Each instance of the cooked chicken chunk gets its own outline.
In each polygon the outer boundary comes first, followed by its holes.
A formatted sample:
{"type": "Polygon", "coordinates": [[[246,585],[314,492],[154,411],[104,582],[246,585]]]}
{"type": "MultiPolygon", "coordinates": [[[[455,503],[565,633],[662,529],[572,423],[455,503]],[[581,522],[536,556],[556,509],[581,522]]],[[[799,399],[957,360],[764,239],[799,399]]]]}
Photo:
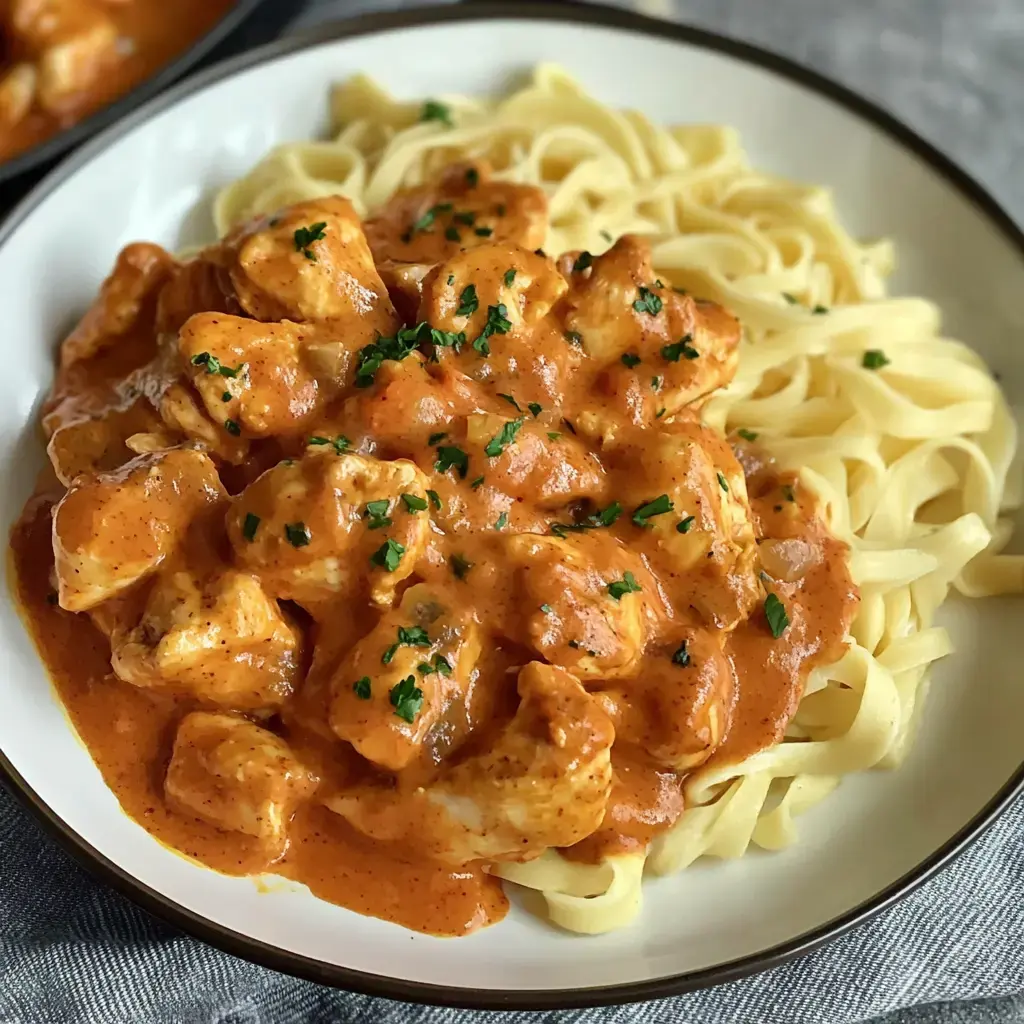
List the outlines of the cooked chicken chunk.
{"type": "Polygon", "coordinates": [[[227,268],[221,265],[223,254],[218,247],[213,247],[210,254],[205,251],[191,259],[176,265],[160,291],[156,315],[156,331],[161,334],[176,334],[190,317],[199,313],[222,313],[236,315],[244,312],[237,301],[227,268]]]}
{"type": "Polygon", "coordinates": [[[397,193],[380,212],[365,222],[366,239],[397,302],[413,312],[416,308],[424,277],[429,268],[463,250],[494,243],[503,243],[533,251],[543,245],[547,231],[547,199],[537,187],[493,180],[491,166],[484,160],[450,166],[436,181],[397,193]]]}
{"type": "Polygon", "coordinates": [[[95,301],[61,346],[61,366],[66,368],[77,362],[88,359],[115,345],[136,327],[147,325],[152,321],[159,292],[176,266],[173,258],[159,246],[148,243],[133,243],[121,250],[111,273],[103,283],[95,301]]]}
{"type": "Polygon", "coordinates": [[[353,350],[372,341],[377,334],[390,336],[399,325],[392,304],[376,269],[360,223],[351,203],[338,195],[291,206],[270,217],[240,227],[223,241],[224,252],[238,256],[229,262],[231,279],[243,308],[257,319],[304,321],[329,319],[342,322],[353,350]]]}
{"type": "Polygon", "coordinates": [[[746,617],[759,596],[756,569],[757,547],[743,472],[726,441],[691,417],[668,425],[654,435],[648,430],[630,436],[624,446],[605,453],[607,464],[630,471],[617,477],[622,481],[621,500],[628,510],[637,511],[645,525],[636,542],[657,564],[664,585],[679,607],[695,606],[709,623],[729,630],[746,617]],[[653,515],[642,515],[653,504],[653,515]]]}
{"type": "Polygon", "coordinates": [[[430,527],[428,512],[410,510],[400,496],[407,494],[425,503],[426,477],[413,463],[402,460],[388,462],[353,454],[339,454],[331,444],[311,445],[299,461],[284,461],[261,475],[235,499],[228,516],[229,535],[239,564],[257,574],[274,597],[293,599],[311,611],[321,603],[342,596],[353,596],[368,579],[371,600],[382,608],[391,606],[397,585],[411,574],[425,546],[430,527]]]}
{"type": "Polygon", "coordinates": [[[613,727],[597,700],[589,696],[574,676],[559,668],[534,662],[520,670],[518,686],[521,701],[516,715],[487,751],[459,763],[432,785],[411,792],[365,786],[326,797],[327,805],[365,834],[381,839],[414,841],[423,854],[456,866],[480,860],[529,860],[549,848],[571,846],[593,832],[603,819],[612,777],[610,750],[614,737],[613,727]]]}
{"type": "Polygon", "coordinates": [[[421,755],[433,733],[440,731],[446,735],[432,737],[443,747],[452,745],[453,733],[462,736],[468,731],[467,704],[482,643],[472,612],[460,607],[452,595],[421,583],[407,590],[399,607],[384,615],[375,629],[355,646],[333,674],[330,719],[332,729],[342,739],[350,742],[364,758],[389,771],[400,771],[421,755]]]}
{"type": "Polygon", "coordinates": [[[418,317],[433,327],[458,337],[458,343],[438,353],[443,362],[458,350],[461,367],[476,380],[494,385],[494,391],[513,394],[524,407],[531,401],[550,407],[565,393],[572,375],[582,363],[582,352],[573,340],[565,338],[560,323],[548,314],[566,291],[566,283],[549,259],[509,245],[487,245],[458,254],[436,268],[425,281],[418,317]]]}
{"type": "Polygon", "coordinates": [[[199,450],[174,449],[137,457],[115,471],[78,478],[54,509],[53,540],[60,606],[69,611],[85,611],[155,571],[178,546],[197,514],[226,497],[211,458],[199,450]]]}
{"type": "Polygon", "coordinates": [[[514,498],[518,502],[529,502],[540,508],[551,509],[561,508],[571,501],[587,498],[602,502],[606,492],[607,483],[602,465],[596,454],[589,451],[566,430],[554,430],[527,414],[512,419],[492,414],[475,414],[467,419],[467,436],[473,463],[486,468],[486,485],[514,498]]]}
{"type": "Polygon", "coordinates": [[[0,77],[0,128],[10,130],[28,114],[34,100],[38,84],[38,73],[33,63],[23,62],[9,67],[0,77]]]}
{"type": "Polygon", "coordinates": [[[321,403],[320,385],[304,359],[304,347],[314,334],[312,326],[287,322],[271,324],[223,314],[202,313],[189,318],[179,333],[180,352],[210,418],[219,424],[231,420],[247,435],[257,437],[301,433],[316,414],[321,403]]]}
{"type": "Polygon", "coordinates": [[[288,825],[298,803],[314,793],[318,780],[301,764],[284,741],[271,732],[235,715],[196,711],[186,716],[180,723],[165,781],[165,792],[170,806],[183,813],[196,816],[223,830],[241,832],[257,838],[269,864],[286,851],[288,825]]]}
{"type": "Polygon", "coordinates": [[[708,630],[689,628],[682,631],[659,654],[645,661],[643,670],[631,679],[620,680],[595,694],[613,722],[618,740],[645,751],[655,763],[674,771],[689,771],[708,759],[726,734],[732,713],[734,694],[732,668],[722,648],[723,636],[708,630]]]}
{"type": "Polygon", "coordinates": [[[573,534],[565,538],[524,533],[507,539],[505,556],[517,569],[522,589],[521,611],[523,622],[521,641],[529,644],[543,657],[585,679],[615,678],[632,674],[639,663],[658,601],[657,586],[642,562],[613,537],[591,534],[573,534]]]}
{"type": "Polygon", "coordinates": [[[74,108],[82,93],[90,88],[117,57],[117,27],[102,6],[90,0],[11,0],[8,23],[13,43],[23,52],[35,59],[38,70],[38,99],[43,108],[51,114],[60,115],[74,108]]]}
{"type": "MultiPolygon", "coordinates": [[[[651,424],[657,416],[670,417],[729,382],[736,371],[740,333],[738,322],[717,305],[700,302],[667,288],[657,279],[650,260],[650,247],[645,241],[627,236],[579,271],[580,261],[567,256],[562,264],[571,286],[564,303],[564,329],[579,340],[586,354],[605,370],[597,385],[611,402],[612,410],[627,422],[651,424]]],[[[601,433],[601,411],[579,417],[579,423],[589,435],[601,433]]]]}
{"type": "Polygon", "coordinates": [[[207,703],[231,709],[258,710],[278,706],[292,693],[300,677],[301,639],[299,631],[285,620],[277,603],[266,596],[255,577],[224,568],[215,562],[197,572],[186,565],[167,569],[155,581],[140,622],[132,631],[112,637],[112,665],[118,677],[137,686],[186,694],[207,703]]]}

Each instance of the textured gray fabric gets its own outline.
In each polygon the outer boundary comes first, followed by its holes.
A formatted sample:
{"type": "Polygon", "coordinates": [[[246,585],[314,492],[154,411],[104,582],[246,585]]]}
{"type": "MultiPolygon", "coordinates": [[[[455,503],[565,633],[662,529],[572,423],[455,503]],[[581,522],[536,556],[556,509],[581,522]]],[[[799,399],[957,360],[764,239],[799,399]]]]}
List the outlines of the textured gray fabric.
{"type": "MultiPolygon", "coordinates": [[[[955,864],[897,906],[821,951],[769,973],[709,991],[636,1007],[557,1013],[471,1013],[415,1007],[340,993],[255,967],[178,934],[91,880],[49,841],[7,794],[0,790],[0,1024],[198,1022],[273,1024],[325,1021],[372,1024],[584,1024],[635,1021],[663,1024],[844,1024],[888,1014],[886,1024],[998,1024],[1024,1020],[1024,804],[1018,804],[955,864]]],[[[982,180],[1018,219],[1024,219],[1024,180],[1015,173],[1024,155],[1024,0],[643,0],[641,7],[671,11],[684,20],[765,45],[820,69],[888,107],[982,180]]],[[[301,23],[364,10],[409,6],[402,0],[315,0],[301,23]]]]}

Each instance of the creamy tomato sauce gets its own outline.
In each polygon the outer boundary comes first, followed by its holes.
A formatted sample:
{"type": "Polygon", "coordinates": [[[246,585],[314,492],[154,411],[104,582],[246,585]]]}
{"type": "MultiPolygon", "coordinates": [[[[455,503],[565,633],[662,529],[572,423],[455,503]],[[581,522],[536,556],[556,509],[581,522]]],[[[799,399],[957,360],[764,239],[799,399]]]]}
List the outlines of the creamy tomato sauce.
{"type": "Polygon", "coordinates": [[[233,6],[234,0],[47,0],[9,0],[3,7],[5,57],[0,69],[0,161],[13,157],[112,102],[155,73],[210,29],[233,6]]]}
{"type": "Polygon", "coordinates": [[[452,168],[437,184],[400,196],[364,229],[344,199],[315,200],[245,226],[185,265],[147,244],[125,249],[93,308],[63,345],[60,371],[43,419],[52,469],[10,537],[19,605],[73,723],[126,812],[164,843],[224,873],[274,872],[303,883],[323,899],[421,931],[458,936],[502,917],[507,902],[486,866],[556,850],[579,862],[642,849],[683,814],[685,777],[706,764],[731,765],[782,739],[811,668],[838,659],[857,601],[843,545],[830,536],[797,476],[779,473],[755,437],[718,437],[699,420],[701,402],[735,373],[739,327],[724,310],[675,291],[655,275],[645,243],[627,237],[600,256],[571,252],[556,262],[533,250],[547,214],[542,194],[526,186],[491,183],[482,165],[452,168]]]}

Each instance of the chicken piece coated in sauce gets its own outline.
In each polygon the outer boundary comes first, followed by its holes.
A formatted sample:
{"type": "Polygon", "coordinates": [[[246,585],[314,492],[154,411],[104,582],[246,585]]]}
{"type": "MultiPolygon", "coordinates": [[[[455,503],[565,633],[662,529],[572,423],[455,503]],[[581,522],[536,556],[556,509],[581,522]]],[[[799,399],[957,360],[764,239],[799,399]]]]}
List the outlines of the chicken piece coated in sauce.
{"type": "Polygon", "coordinates": [[[228,269],[221,265],[225,255],[217,245],[175,266],[159,293],[156,312],[156,330],[158,334],[177,334],[189,318],[200,313],[222,313],[236,315],[244,312],[236,298],[228,269]]]}
{"type": "MultiPolygon", "coordinates": [[[[700,302],[672,290],[657,279],[651,261],[649,244],[627,235],[581,270],[572,269],[581,263],[570,254],[562,259],[562,269],[572,285],[562,305],[565,330],[575,337],[596,366],[604,369],[595,386],[606,395],[617,417],[633,424],[652,424],[658,416],[670,417],[731,381],[737,367],[740,330],[737,320],[715,304],[700,302]]],[[[607,430],[605,412],[596,410],[580,415],[577,425],[594,437],[607,430]]]]}
{"type": "Polygon", "coordinates": [[[469,732],[467,703],[475,680],[475,670],[481,647],[480,633],[471,611],[465,609],[453,595],[434,587],[419,583],[405,592],[400,606],[383,616],[377,626],[351,649],[334,673],[331,686],[330,725],[339,738],[350,743],[366,759],[387,771],[400,771],[425,753],[439,758],[469,732]]]}
{"type": "MultiPolygon", "coordinates": [[[[548,315],[567,289],[552,260],[510,245],[489,245],[462,252],[440,265],[426,278],[418,317],[436,329],[465,337],[459,348],[460,367],[475,380],[493,386],[494,391],[513,395],[524,409],[530,401],[549,407],[562,402],[572,374],[582,365],[582,350],[565,338],[559,321],[548,315]]],[[[440,351],[442,361],[454,357],[454,347],[440,351]]]]}
{"type": "Polygon", "coordinates": [[[228,531],[238,564],[259,576],[268,592],[279,598],[293,599],[315,615],[317,607],[340,597],[355,597],[368,579],[370,599],[379,607],[391,607],[397,585],[411,574],[426,544],[430,529],[428,512],[410,510],[400,496],[407,494],[426,504],[427,478],[413,463],[403,460],[388,461],[337,451],[332,444],[310,445],[301,459],[284,461],[263,473],[234,500],[228,516],[228,531]]]}
{"type": "Polygon", "coordinates": [[[374,264],[361,224],[350,202],[337,195],[290,206],[273,216],[241,226],[221,243],[221,258],[228,258],[229,275],[243,309],[258,320],[333,321],[336,330],[345,333],[352,351],[372,341],[377,334],[390,336],[399,325],[394,308],[374,264]]]}
{"type": "Polygon", "coordinates": [[[187,695],[203,702],[230,709],[261,710],[279,706],[292,693],[300,677],[301,633],[286,621],[277,603],[267,596],[254,576],[224,568],[215,561],[204,563],[202,569],[183,564],[163,571],[150,591],[140,623],[130,631],[112,636],[112,665],[117,677],[136,686],[187,695]]]}
{"type": "Polygon", "coordinates": [[[322,402],[320,385],[305,358],[305,348],[316,337],[313,325],[290,323],[269,323],[217,313],[201,313],[193,316],[182,327],[179,336],[179,349],[193,385],[201,397],[209,418],[216,423],[234,422],[246,436],[260,437],[301,434],[315,416],[322,402]]]}
{"type": "Polygon", "coordinates": [[[287,826],[298,804],[313,794],[318,782],[280,737],[242,717],[229,714],[198,711],[185,715],[179,726],[165,780],[165,794],[172,809],[200,818],[225,831],[242,832],[257,839],[268,863],[278,859],[287,849],[287,826]]]}
{"type": "Polygon", "coordinates": [[[422,186],[401,191],[364,225],[370,248],[395,301],[412,317],[417,307],[424,277],[431,267],[454,256],[458,251],[495,243],[504,243],[532,251],[544,245],[548,224],[546,195],[537,187],[493,180],[491,166],[484,160],[452,165],[438,178],[422,186]]]}
{"type": "Polygon", "coordinates": [[[756,539],[743,471],[727,442],[692,417],[668,424],[655,435],[648,431],[625,437],[626,445],[605,453],[607,463],[629,471],[620,474],[622,502],[646,524],[637,532],[636,545],[651,557],[666,589],[679,607],[694,606],[708,623],[729,631],[746,618],[759,598],[756,539]]]}
{"type": "Polygon", "coordinates": [[[12,0],[6,20],[12,43],[18,50],[33,59],[37,72],[36,93],[40,106],[49,113],[60,116],[72,110],[83,92],[88,90],[117,58],[118,33],[115,23],[95,0],[12,0]]]}
{"type": "Polygon", "coordinates": [[[62,369],[93,357],[116,344],[136,328],[152,320],[160,291],[171,275],[176,265],[173,257],[160,247],[149,243],[133,243],[122,249],[110,274],[104,281],[93,304],[61,345],[60,360],[62,369]]]}
{"type": "Polygon", "coordinates": [[[632,674],[640,662],[659,601],[656,584],[641,560],[611,535],[575,533],[564,538],[534,534],[521,534],[507,539],[504,555],[517,570],[521,592],[522,635],[517,638],[531,646],[544,658],[586,680],[615,678],[632,674]]]}
{"type": "Polygon", "coordinates": [[[518,681],[520,704],[514,717],[486,751],[461,761],[430,785],[411,791],[364,786],[327,797],[325,803],[359,830],[377,839],[411,841],[425,855],[454,866],[481,860],[530,860],[549,848],[574,845],[598,828],[604,815],[612,779],[610,752],[614,737],[614,727],[596,699],[588,695],[574,675],[555,666],[532,662],[520,671],[518,681]]]}
{"type": "Polygon", "coordinates": [[[204,510],[226,498],[212,459],[201,451],[183,448],[160,451],[137,457],[115,471],[77,478],[53,512],[53,542],[60,606],[69,611],[86,611],[155,571],[181,543],[194,519],[204,510]]]}
{"type": "Polygon", "coordinates": [[[689,627],[679,632],[661,651],[646,659],[635,677],[618,681],[595,694],[614,724],[617,740],[643,750],[658,765],[676,772],[689,771],[706,761],[724,738],[730,722],[734,698],[733,672],[722,646],[722,636],[711,631],[689,627]]]}

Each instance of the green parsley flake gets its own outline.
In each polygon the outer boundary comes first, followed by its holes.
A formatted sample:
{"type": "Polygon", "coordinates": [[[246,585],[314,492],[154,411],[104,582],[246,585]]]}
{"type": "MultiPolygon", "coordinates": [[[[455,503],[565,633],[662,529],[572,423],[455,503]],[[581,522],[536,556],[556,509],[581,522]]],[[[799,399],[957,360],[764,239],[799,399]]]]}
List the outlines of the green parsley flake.
{"type": "Polygon", "coordinates": [[[411,513],[427,510],[428,506],[427,500],[418,496],[413,494],[403,493],[401,499],[405,505],[406,509],[411,513]]]}
{"type": "Polygon", "coordinates": [[[583,339],[581,334],[576,331],[566,331],[564,334],[565,339],[571,344],[577,347],[581,347],[583,339]]]}
{"type": "Polygon", "coordinates": [[[788,627],[790,623],[785,607],[780,599],[773,593],[769,593],[764,602],[764,609],[767,621],[774,638],[780,638],[788,627]]]}
{"type": "Polygon", "coordinates": [[[261,521],[260,517],[250,512],[245,515],[242,531],[243,537],[248,541],[253,541],[261,521]]]}
{"type": "Polygon", "coordinates": [[[485,356],[490,355],[490,347],[487,339],[495,333],[506,334],[512,325],[507,316],[507,307],[502,303],[488,307],[487,320],[479,337],[473,342],[472,347],[481,354],[485,356]]]}
{"type": "Polygon", "coordinates": [[[385,527],[391,525],[392,521],[388,516],[390,505],[390,501],[386,499],[373,500],[368,502],[364,514],[368,520],[368,528],[372,530],[385,527]]]}
{"type": "Polygon", "coordinates": [[[476,188],[479,182],[479,173],[477,169],[472,166],[465,171],[465,179],[470,188],[476,188]]]}
{"type": "Polygon", "coordinates": [[[513,283],[517,272],[515,268],[511,268],[506,271],[503,278],[505,286],[511,286],[513,283]]]}
{"type": "Polygon", "coordinates": [[[862,357],[862,365],[865,369],[876,370],[883,368],[891,362],[882,350],[865,350],[862,357]]]}
{"type": "Polygon", "coordinates": [[[577,258],[574,263],[572,268],[573,272],[581,272],[586,270],[592,266],[593,261],[593,257],[591,253],[587,251],[583,251],[577,258]]]}
{"type": "Polygon", "coordinates": [[[470,485],[472,489],[476,490],[483,484],[485,479],[483,475],[476,477],[473,481],[472,480],[470,485]]]}
{"type": "Polygon", "coordinates": [[[427,100],[423,105],[420,117],[420,122],[438,121],[447,126],[451,127],[453,124],[450,108],[446,105],[438,101],[432,100],[427,100]]]}
{"type": "Polygon", "coordinates": [[[609,594],[614,600],[619,601],[625,594],[640,592],[642,589],[631,572],[627,570],[624,574],[622,581],[615,581],[607,585],[607,590],[609,594]]]}
{"type": "Polygon", "coordinates": [[[542,410],[542,406],[536,402],[528,403],[527,407],[530,412],[535,418],[538,417],[542,410]]]}
{"type": "Polygon", "coordinates": [[[428,444],[431,446],[435,446],[448,437],[447,432],[436,432],[428,436],[428,444]]]}
{"type": "Polygon", "coordinates": [[[446,229],[444,235],[445,239],[457,243],[461,241],[461,237],[457,228],[450,224],[446,229]]]}
{"type": "Polygon", "coordinates": [[[497,397],[501,398],[513,406],[517,411],[521,411],[521,408],[514,397],[508,394],[502,393],[497,393],[497,397]]]}
{"type": "Polygon", "coordinates": [[[562,435],[558,432],[548,432],[547,435],[549,439],[553,441],[557,441],[562,435]]]}
{"type": "Polygon", "coordinates": [[[493,233],[493,228],[486,226],[479,227],[474,230],[474,234],[480,237],[490,237],[493,233]]]}
{"type": "Polygon", "coordinates": [[[371,562],[385,569],[389,572],[395,572],[405,552],[405,546],[390,538],[370,556],[371,562]]]}
{"type": "Polygon", "coordinates": [[[224,428],[231,436],[240,436],[241,432],[240,426],[234,419],[227,419],[224,423],[224,428]]]}
{"type": "Polygon", "coordinates": [[[674,664],[681,667],[687,667],[690,663],[690,656],[687,650],[687,646],[686,641],[683,641],[673,654],[671,659],[674,664]]]}
{"type": "Polygon", "coordinates": [[[552,605],[545,603],[540,606],[540,611],[546,614],[551,614],[553,611],[552,605]]]}
{"type": "Polygon", "coordinates": [[[650,525],[648,520],[654,516],[664,514],[672,511],[674,507],[673,503],[667,494],[663,494],[639,506],[632,515],[632,520],[635,525],[642,527],[650,525]]]}
{"type": "Polygon", "coordinates": [[[641,357],[634,353],[625,353],[620,358],[623,365],[631,369],[638,365],[641,361],[641,357]]]}
{"type": "Polygon", "coordinates": [[[300,227],[294,231],[293,236],[295,251],[300,252],[310,261],[317,262],[317,258],[311,247],[313,243],[325,238],[326,222],[317,222],[307,227],[300,227]]]}
{"type": "Polygon", "coordinates": [[[311,533],[303,521],[285,524],[284,530],[286,538],[291,545],[297,548],[307,546],[311,540],[311,533]]]}
{"type": "Polygon", "coordinates": [[[723,474],[720,471],[717,475],[717,479],[720,487],[723,491],[728,492],[729,488],[728,484],[723,474]]]}
{"type": "Polygon", "coordinates": [[[699,357],[700,353],[692,344],[692,335],[688,334],[682,337],[678,342],[666,345],[662,347],[661,352],[662,357],[671,362],[678,362],[681,356],[689,360],[693,360],[699,357]]]}
{"type": "Polygon", "coordinates": [[[737,432],[738,436],[744,440],[751,442],[757,441],[758,433],[745,428],[740,428],[737,432]]]}
{"type": "Polygon", "coordinates": [[[652,316],[656,316],[661,312],[663,305],[662,299],[648,288],[641,286],[638,293],[639,297],[633,302],[632,307],[636,312],[641,313],[645,312],[652,316]]]}
{"type": "Polygon", "coordinates": [[[684,534],[688,533],[695,521],[695,517],[693,515],[689,515],[679,522],[676,528],[677,532],[684,534]]]}
{"type": "Polygon", "coordinates": [[[458,554],[454,554],[450,556],[449,561],[453,574],[460,580],[464,580],[468,573],[475,565],[463,556],[458,554]]]}
{"type": "Polygon", "coordinates": [[[430,489],[426,491],[426,493],[429,499],[434,506],[436,510],[441,510],[442,505],[439,494],[436,490],[430,489]]]}
{"type": "Polygon", "coordinates": [[[509,517],[507,512],[502,512],[495,523],[495,529],[500,531],[507,526],[509,517]]]}
{"type": "Polygon", "coordinates": [[[415,677],[411,675],[402,680],[391,689],[389,696],[395,715],[408,723],[413,723],[423,704],[423,691],[415,685],[415,677]]]}
{"type": "Polygon", "coordinates": [[[209,375],[219,375],[225,378],[236,378],[245,366],[244,362],[239,367],[234,368],[223,365],[217,357],[207,352],[203,352],[191,357],[191,364],[198,366],[204,366],[209,375]]]}
{"type": "Polygon", "coordinates": [[[514,420],[506,422],[499,433],[489,441],[484,450],[486,455],[491,458],[495,458],[501,455],[505,450],[515,439],[524,422],[524,418],[520,417],[514,420]]]}
{"type": "Polygon", "coordinates": [[[455,312],[455,316],[471,316],[479,309],[479,300],[477,296],[475,286],[469,283],[462,291],[459,298],[460,303],[455,312]]]}
{"type": "Polygon", "coordinates": [[[357,697],[362,700],[369,700],[371,697],[371,680],[367,675],[357,680],[353,685],[353,689],[357,697]]]}
{"type": "Polygon", "coordinates": [[[469,457],[464,451],[455,446],[439,446],[437,450],[438,457],[435,463],[435,470],[442,473],[451,468],[455,468],[461,478],[465,479],[468,471],[469,457]]]}

